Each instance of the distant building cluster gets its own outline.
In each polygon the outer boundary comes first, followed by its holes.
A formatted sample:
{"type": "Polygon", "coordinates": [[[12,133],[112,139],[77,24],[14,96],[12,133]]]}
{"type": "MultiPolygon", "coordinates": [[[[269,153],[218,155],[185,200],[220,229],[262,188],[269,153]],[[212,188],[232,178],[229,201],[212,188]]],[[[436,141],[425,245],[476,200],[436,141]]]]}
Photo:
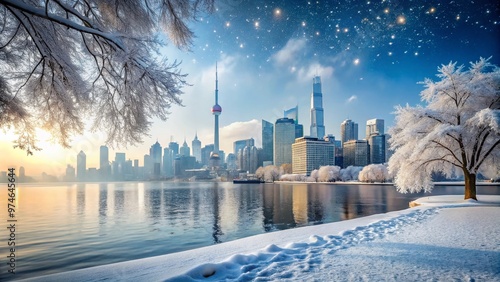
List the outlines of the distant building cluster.
{"type": "Polygon", "coordinates": [[[277,119],[274,123],[262,119],[262,148],[256,148],[254,138],[234,141],[233,151],[226,155],[224,151],[219,149],[219,118],[223,109],[218,103],[218,78],[216,68],[215,93],[215,103],[211,110],[214,120],[214,143],[203,146],[196,133],[190,147],[185,139],[182,146],[171,140],[164,148],[159,142],[153,143],[142,161],[127,159],[125,152],[116,152],[114,159],[110,159],[108,146],[100,146],[98,168],[87,167],[85,151],[80,151],[77,156],[76,168],[68,164],[64,178],[65,181],[116,181],[139,180],[156,180],[176,178],[212,178],[222,176],[233,179],[242,173],[254,174],[258,167],[270,165],[291,167],[292,173],[308,175],[320,166],[335,165],[345,168],[349,166],[362,166],[385,163],[390,155],[387,144],[388,136],[384,133],[384,119],[372,119],[367,121],[365,139],[358,139],[358,124],[348,118],[340,124],[340,140],[336,140],[334,136],[325,133],[323,99],[320,76],[313,77],[310,114],[311,120],[309,136],[304,135],[304,126],[299,123],[298,106],[285,110],[282,117],[277,119]]]}

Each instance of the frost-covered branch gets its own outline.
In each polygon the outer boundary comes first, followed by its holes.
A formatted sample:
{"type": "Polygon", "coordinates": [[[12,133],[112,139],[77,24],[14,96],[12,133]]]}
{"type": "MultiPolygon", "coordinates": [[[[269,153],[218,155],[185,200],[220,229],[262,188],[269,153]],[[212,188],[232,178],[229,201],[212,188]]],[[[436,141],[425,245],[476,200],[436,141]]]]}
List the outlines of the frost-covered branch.
{"type": "MultiPolygon", "coordinates": [[[[431,178],[432,173],[439,172],[449,176],[459,173],[463,174],[466,184],[466,190],[465,197],[475,199],[475,186],[476,174],[484,169],[484,164],[500,167],[494,160],[500,160],[500,99],[500,69],[490,64],[487,59],[481,58],[478,62],[472,63],[468,71],[454,62],[440,67],[438,76],[441,80],[436,83],[427,78],[424,82],[426,88],[421,93],[422,100],[428,103],[425,108],[421,106],[413,107],[396,107],[396,125],[388,131],[391,136],[389,143],[394,153],[389,162],[389,171],[391,175],[395,175],[395,184],[400,192],[416,192],[422,190],[430,191],[433,186],[431,178]]],[[[486,168],[490,172],[494,170],[486,168]]]]}
{"type": "MultiPolygon", "coordinates": [[[[147,135],[152,119],[156,117],[165,120],[171,105],[181,105],[182,88],[188,85],[185,80],[186,75],[179,72],[179,63],[160,57],[158,50],[165,44],[157,38],[160,31],[167,31],[172,42],[181,48],[188,48],[193,34],[187,25],[187,21],[194,20],[198,12],[212,12],[214,0],[165,0],[117,1],[95,0],[91,1],[73,0],[32,1],[24,0],[0,0],[0,73],[15,99],[3,99],[0,112],[10,111],[10,117],[0,119],[0,127],[13,126],[17,129],[23,124],[49,131],[60,144],[68,147],[70,137],[81,132],[86,125],[83,120],[97,130],[102,130],[108,134],[108,145],[138,143],[147,135]],[[13,115],[12,110],[19,111],[19,115],[13,115]],[[22,116],[21,112],[31,114],[22,116]]],[[[16,143],[18,147],[35,148],[33,130],[26,130],[16,143]]]]}

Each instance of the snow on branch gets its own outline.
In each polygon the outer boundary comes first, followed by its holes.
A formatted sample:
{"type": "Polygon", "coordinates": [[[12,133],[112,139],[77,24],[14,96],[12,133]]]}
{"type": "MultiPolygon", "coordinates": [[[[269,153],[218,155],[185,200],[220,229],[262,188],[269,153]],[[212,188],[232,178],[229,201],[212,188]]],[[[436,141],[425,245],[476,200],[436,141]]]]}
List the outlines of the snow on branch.
{"type": "MultiPolygon", "coordinates": [[[[407,192],[430,191],[433,186],[431,177],[433,173],[440,173],[449,176],[462,173],[467,179],[483,170],[485,164],[492,166],[491,159],[500,159],[500,69],[490,64],[488,59],[481,58],[478,62],[472,63],[468,71],[462,66],[452,63],[440,67],[438,77],[442,80],[435,82],[427,78],[424,83],[425,88],[420,95],[426,106],[406,107],[396,106],[395,126],[388,131],[391,136],[389,141],[391,148],[394,152],[389,162],[389,175],[395,175],[395,184],[400,192],[407,192]]],[[[500,164],[495,165],[500,170],[500,164]]]]}
{"type": "MultiPolygon", "coordinates": [[[[213,0],[139,1],[115,1],[97,0],[93,1],[69,0],[35,1],[1,0],[0,5],[0,72],[5,86],[0,94],[0,113],[7,113],[0,118],[0,127],[12,126],[17,129],[42,128],[51,133],[54,139],[64,146],[69,146],[71,136],[81,133],[86,125],[92,125],[94,130],[102,130],[107,133],[109,145],[120,144],[124,145],[138,143],[147,135],[152,119],[156,117],[166,120],[171,105],[182,105],[181,96],[183,87],[188,85],[185,80],[186,75],[179,72],[179,63],[161,57],[158,50],[166,44],[158,39],[159,27],[169,30],[171,40],[180,48],[190,44],[193,34],[187,26],[187,21],[193,20],[199,11],[213,11],[213,0]]],[[[31,130],[26,130],[14,145],[23,148],[36,148],[36,139],[31,130]]]]}

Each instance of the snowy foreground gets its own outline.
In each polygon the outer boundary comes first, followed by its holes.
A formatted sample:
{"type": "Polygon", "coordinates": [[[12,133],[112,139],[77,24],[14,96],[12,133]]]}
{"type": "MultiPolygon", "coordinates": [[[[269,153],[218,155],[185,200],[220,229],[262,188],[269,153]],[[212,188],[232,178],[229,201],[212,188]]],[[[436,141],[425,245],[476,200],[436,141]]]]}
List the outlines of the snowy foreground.
{"type": "Polygon", "coordinates": [[[255,281],[283,280],[296,281],[492,281],[500,281],[500,195],[479,195],[479,201],[463,201],[463,196],[434,196],[417,199],[419,206],[405,210],[345,221],[268,233],[221,244],[173,254],[74,271],[33,279],[37,281],[100,281],[104,280],[153,281],[222,281],[226,280],[255,281]]]}

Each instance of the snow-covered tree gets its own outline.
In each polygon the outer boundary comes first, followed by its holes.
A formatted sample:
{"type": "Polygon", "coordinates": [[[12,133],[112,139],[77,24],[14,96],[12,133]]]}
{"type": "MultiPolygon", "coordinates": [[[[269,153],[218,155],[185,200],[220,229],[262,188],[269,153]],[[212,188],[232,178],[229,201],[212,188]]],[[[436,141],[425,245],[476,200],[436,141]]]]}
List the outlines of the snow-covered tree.
{"type": "Polygon", "coordinates": [[[336,166],[321,166],[318,171],[318,182],[333,182],[340,178],[340,167],[336,166]]]}
{"type": "Polygon", "coordinates": [[[369,183],[378,182],[385,182],[388,178],[389,180],[389,175],[387,167],[383,164],[372,164],[365,166],[359,173],[359,181],[364,182],[371,182],[369,183]]]}
{"type": "Polygon", "coordinates": [[[0,128],[14,128],[18,135],[15,145],[30,153],[36,149],[35,129],[39,127],[51,133],[55,141],[67,148],[71,135],[83,132],[85,121],[91,123],[93,129],[106,131],[108,144],[132,144],[140,141],[148,132],[153,116],[165,120],[172,104],[181,105],[181,88],[186,85],[185,76],[178,69],[179,63],[159,57],[158,47],[166,45],[158,35],[165,30],[174,44],[181,48],[190,48],[193,32],[187,27],[187,22],[194,19],[199,11],[212,11],[214,0],[162,0],[118,1],[96,0],[85,1],[77,0],[1,0],[0,5],[0,128]]]}
{"type": "Polygon", "coordinates": [[[395,185],[400,192],[432,191],[433,186],[431,172],[440,172],[449,177],[457,173],[463,174],[465,181],[465,199],[476,199],[476,175],[484,166],[496,166],[498,171],[500,152],[500,69],[496,66],[490,64],[488,59],[481,58],[478,62],[471,63],[469,70],[464,70],[464,66],[458,66],[455,62],[438,68],[438,77],[440,81],[434,82],[429,79],[424,80],[426,89],[421,92],[421,99],[428,105],[412,107],[397,107],[395,125],[390,130],[391,137],[390,141],[391,147],[395,152],[389,161],[389,168],[391,175],[395,175],[395,185]]]}
{"type": "Polygon", "coordinates": [[[265,167],[260,167],[256,170],[255,175],[257,178],[266,182],[273,182],[280,179],[280,170],[277,166],[273,165],[269,165],[265,167]]]}
{"type": "Polygon", "coordinates": [[[359,173],[363,168],[364,167],[354,166],[348,166],[347,168],[343,169],[340,170],[340,179],[343,181],[349,181],[354,180],[354,181],[358,180],[358,177],[359,173]]]}
{"type": "Polygon", "coordinates": [[[306,180],[306,176],[303,174],[283,174],[285,175],[281,175],[279,179],[281,181],[290,181],[303,182],[306,180]]]}
{"type": "Polygon", "coordinates": [[[260,168],[259,166],[255,172],[255,177],[263,181],[264,179],[264,174],[265,170],[264,167],[260,166],[260,168]]]}
{"type": "Polygon", "coordinates": [[[311,182],[317,182],[318,180],[318,170],[316,169],[312,171],[311,172],[310,176],[306,177],[306,180],[304,181],[311,182]]]}
{"type": "Polygon", "coordinates": [[[292,165],[287,163],[280,165],[280,173],[281,175],[288,174],[292,174],[292,165]]]}

